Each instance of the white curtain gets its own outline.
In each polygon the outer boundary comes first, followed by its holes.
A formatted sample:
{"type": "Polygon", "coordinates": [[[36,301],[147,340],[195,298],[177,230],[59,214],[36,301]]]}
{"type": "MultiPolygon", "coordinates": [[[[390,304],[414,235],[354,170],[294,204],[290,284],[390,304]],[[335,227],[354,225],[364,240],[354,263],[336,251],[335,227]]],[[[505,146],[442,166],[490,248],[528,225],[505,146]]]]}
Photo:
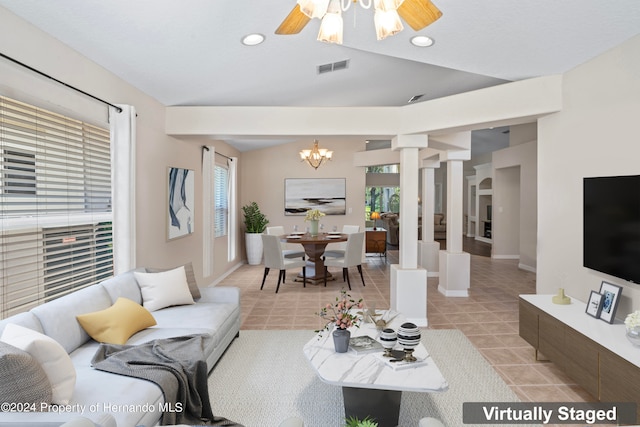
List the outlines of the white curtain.
{"type": "Polygon", "coordinates": [[[135,204],[136,133],[136,112],[134,106],[118,105],[123,110],[119,112],[114,108],[110,106],[109,115],[111,142],[112,199],[113,219],[114,271],[115,276],[136,267],[136,227],[135,204]]]}
{"type": "Polygon", "coordinates": [[[202,148],[203,201],[203,277],[210,277],[213,273],[214,236],[214,211],[213,206],[214,202],[213,198],[214,180],[215,148],[212,146],[207,146],[202,148]]]}
{"type": "Polygon", "coordinates": [[[230,262],[235,260],[237,256],[237,241],[238,237],[237,226],[237,165],[238,161],[237,157],[233,157],[228,160],[228,187],[229,185],[228,194],[228,261],[230,262]]]}

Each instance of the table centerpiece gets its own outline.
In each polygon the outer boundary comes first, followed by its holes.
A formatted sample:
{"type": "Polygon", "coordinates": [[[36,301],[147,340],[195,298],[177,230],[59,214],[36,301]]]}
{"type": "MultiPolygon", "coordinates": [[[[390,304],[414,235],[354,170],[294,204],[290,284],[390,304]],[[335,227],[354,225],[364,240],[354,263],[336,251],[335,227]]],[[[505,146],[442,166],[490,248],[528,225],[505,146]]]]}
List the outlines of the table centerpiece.
{"type": "Polygon", "coordinates": [[[323,328],[317,331],[321,336],[324,331],[328,331],[333,328],[332,334],[334,342],[335,351],[339,353],[344,353],[348,350],[351,333],[348,328],[353,327],[359,328],[361,317],[351,310],[362,309],[364,305],[362,297],[356,302],[347,291],[342,289],[340,296],[336,297],[335,302],[326,304],[317,314],[328,321],[323,328]]]}

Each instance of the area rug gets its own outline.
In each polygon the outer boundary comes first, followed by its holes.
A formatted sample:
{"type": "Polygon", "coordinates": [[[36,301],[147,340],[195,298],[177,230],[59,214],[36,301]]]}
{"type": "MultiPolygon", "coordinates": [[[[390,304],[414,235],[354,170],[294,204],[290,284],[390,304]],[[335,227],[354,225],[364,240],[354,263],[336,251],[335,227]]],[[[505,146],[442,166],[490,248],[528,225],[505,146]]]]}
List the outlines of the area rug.
{"type": "MultiPolygon", "coordinates": [[[[344,425],[344,407],[340,387],[324,384],[315,374],[302,352],[303,345],[315,335],[312,331],[258,331],[242,330],[215,367],[209,378],[209,391],[214,414],[228,418],[248,427],[277,427],[282,420],[294,416],[302,418],[306,427],[338,427],[344,425]]],[[[449,384],[449,390],[442,393],[421,393],[403,392],[399,424],[403,427],[417,427],[420,419],[424,417],[433,417],[439,419],[449,427],[462,427],[462,403],[467,402],[518,402],[519,400],[466,337],[459,330],[423,330],[422,340],[449,384]]]]}

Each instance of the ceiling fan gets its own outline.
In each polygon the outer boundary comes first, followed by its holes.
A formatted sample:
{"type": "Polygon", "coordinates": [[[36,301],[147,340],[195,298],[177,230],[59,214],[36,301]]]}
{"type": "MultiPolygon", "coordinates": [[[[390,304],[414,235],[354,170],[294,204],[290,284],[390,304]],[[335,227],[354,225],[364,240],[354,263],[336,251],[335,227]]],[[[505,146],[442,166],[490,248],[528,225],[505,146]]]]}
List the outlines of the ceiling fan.
{"type": "Polygon", "coordinates": [[[434,22],[442,16],[442,12],[429,0],[297,0],[296,5],[276,30],[275,34],[287,35],[299,33],[312,18],[320,18],[322,22],[318,40],[337,43],[342,43],[342,21],[341,12],[349,9],[350,5],[359,1],[361,6],[367,10],[374,3],[376,31],[379,40],[391,35],[395,34],[403,29],[399,16],[412,28],[417,32],[434,22]],[[340,36],[334,35],[338,31],[340,36]]]}

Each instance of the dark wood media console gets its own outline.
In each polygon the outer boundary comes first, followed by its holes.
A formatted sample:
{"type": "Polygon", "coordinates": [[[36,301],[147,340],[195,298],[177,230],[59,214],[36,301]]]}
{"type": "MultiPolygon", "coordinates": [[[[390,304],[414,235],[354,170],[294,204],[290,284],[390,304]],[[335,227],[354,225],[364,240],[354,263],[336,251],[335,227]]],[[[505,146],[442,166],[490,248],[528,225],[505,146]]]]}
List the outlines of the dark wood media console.
{"type": "MultiPolygon", "coordinates": [[[[636,402],[640,409],[640,348],[635,347],[626,339],[624,323],[609,324],[601,320],[593,318],[585,313],[586,304],[573,299],[570,305],[556,305],[551,302],[552,295],[521,295],[519,301],[519,335],[535,348],[537,358],[539,353],[553,362],[595,398],[604,402],[636,402]]],[[[640,410],[636,420],[640,425],[640,410]]]]}

